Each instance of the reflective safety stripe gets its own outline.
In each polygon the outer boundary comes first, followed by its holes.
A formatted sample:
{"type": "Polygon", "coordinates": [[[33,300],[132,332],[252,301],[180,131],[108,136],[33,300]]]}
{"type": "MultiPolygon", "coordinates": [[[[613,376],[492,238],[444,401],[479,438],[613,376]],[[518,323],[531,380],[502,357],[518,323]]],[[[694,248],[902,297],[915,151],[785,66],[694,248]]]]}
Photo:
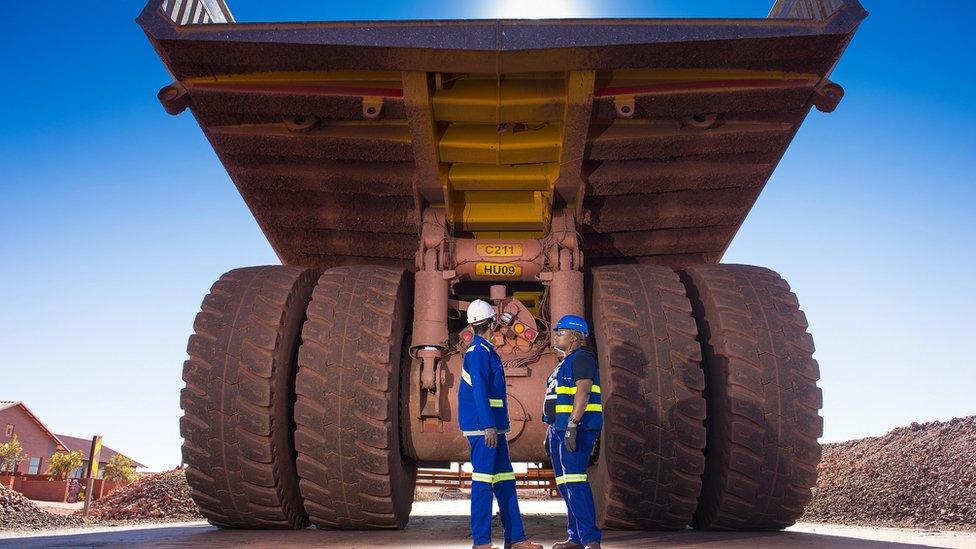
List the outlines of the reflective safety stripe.
{"type": "Polygon", "coordinates": [[[565,475],[554,477],[558,486],[565,483],[580,482],[587,482],[587,474],[566,474],[565,475]]]}
{"type": "Polygon", "coordinates": [[[491,349],[487,346],[484,344],[479,342],[479,343],[472,345],[465,350],[465,354],[474,350],[479,347],[486,350],[490,352],[492,349],[491,349]]]}
{"type": "Polygon", "coordinates": [[[473,386],[472,380],[470,375],[462,367],[461,374],[462,378],[469,386],[473,386]]]}
{"type": "Polygon", "coordinates": [[[492,476],[494,475],[482,473],[472,473],[472,482],[481,482],[492,483],[492,476]]]}
{"type": "MultiPolygon", "coordinates": [[[[586,404],[585,412],[602,412],[602,404],[591,404],[586,404]]],[[[571,413],[573,409],[573,405],[557,405],[555,411],[558,413],[571,413]]]]}
{"type": "MultiPolygon", "coordinates": [[[[577,392],[577,386],[568,387],[564,386],[559,386],[555,388],[557,394],[562,394],[575,395],[577,392]]],[[[598,385],[593,385],[591,388],[591,392],[596,393],[601,393],[600,386],[598,385]]]]}
{"type": "Polygon", "coordinates": [[[474,472],[472,475],[472,481],[491,483],[492,484],[499,482],[510,480],[515,481],[515,472],[506,472],[494,474],[480,473],[474,472]]]}
{"type": "Polygon", "coordinates": [[[489,403],[490,407],[503,407],[504,403],[503,404],[503,399],[489,399],[489,403]]]}
{"type": "Polygon", "coordinates": [[[493,482],[498,482],[510,480],[515,481],[515,472],[505,472],[503,473],[498,473],[493,476],[493,482]]]}

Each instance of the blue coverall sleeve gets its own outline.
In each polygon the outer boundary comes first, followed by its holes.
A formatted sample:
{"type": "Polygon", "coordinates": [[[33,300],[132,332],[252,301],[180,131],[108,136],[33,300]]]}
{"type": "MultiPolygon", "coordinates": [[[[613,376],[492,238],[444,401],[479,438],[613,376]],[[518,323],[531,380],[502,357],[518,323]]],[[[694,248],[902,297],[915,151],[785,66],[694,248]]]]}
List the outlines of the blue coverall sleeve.
{"type": "Polygon", "coordinates": [[[484,429],[496,427],[490,408],[488,390],[490,383],[490,360],[488,351],[479,347],[473,351],[465,354],[465,367],[472,379],[472,388],[476,415],[480,426],[484,429]]]}

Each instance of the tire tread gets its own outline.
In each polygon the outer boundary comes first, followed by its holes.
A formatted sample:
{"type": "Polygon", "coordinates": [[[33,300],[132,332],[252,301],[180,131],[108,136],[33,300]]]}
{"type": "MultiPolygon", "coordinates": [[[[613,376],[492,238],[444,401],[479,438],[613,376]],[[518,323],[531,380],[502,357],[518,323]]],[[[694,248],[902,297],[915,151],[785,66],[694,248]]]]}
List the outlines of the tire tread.
{"type": "Polygon", "coordinates": [[[291,408],[294,367],[300,329],[316,277],[310,269],[284,266],[238,268],[223,275],[213,286],[194,322],[195,333],[189,339],[183,378],[186,384],[179,397],[184,414],[180,422],[183,439],[182,452],[192,496],[204,516],[216,525],[229,528],[303,528],[309,523],[300,496],[293,456],[291,408]]]}
{"type": "Polygon", "coordinates": [[[680,273],[693,305],[701,337],[709,403],[708,438],[703,490],[693,523],[696,528],[723,530],[779,530],[795,523],[810,498],[820,457],[818,437],[822,435],[822,421],[818,412],[823,400],[816,384],[819,374],[807,320],[788,284],[777,273],[765,268],[742,265],[704,265],[685,268],[680,273]]]}
{"type": "Polygon", "coordinates": [[[598,519],[604,527],[618,529],[671,530],[686,528],[695,510],[704,464],[705,427],[704,377],[700,369],[701,351],[696,341],[697,331],[684,288],[674,271],[663,267],[639,265],[619,265],[593,269],[593,313],[604,400],[604,426],[593,486],[598,519]]]}
{"type": "Polygon", "coordinates": [[[336,529],[380,529],[405,527],[412,502],[417,467],[401,458],[399,422],[400,359],[412,288],[407,271],[388,267],[345,266],[333,268],[322,274],[314,293],[303,332],[303,345],[299,355],[299,370],[296,382],[296,429],[297,465],[301,488],[312,523],[321,528],[336,529]]]}

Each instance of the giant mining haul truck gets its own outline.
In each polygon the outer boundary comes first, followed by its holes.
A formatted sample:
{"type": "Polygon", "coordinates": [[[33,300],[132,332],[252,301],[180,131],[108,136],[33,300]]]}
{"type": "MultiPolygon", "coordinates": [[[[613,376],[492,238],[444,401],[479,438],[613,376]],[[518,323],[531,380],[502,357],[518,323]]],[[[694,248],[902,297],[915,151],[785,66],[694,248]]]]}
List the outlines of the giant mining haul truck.
{"type": "Polygon", "coordinates": [[[457,392],[464,348],[472,336],[463,312],[474,298],[491,300],[500,322],[493,341],[504,363],[512,428],[508,436],[513,461],[546,462],[541,417],[546,379],[559,360],[548,343],[552,324],[565,313],[586,316],[600,367],[604,425],[588,474],[602,527],[621,529],[781,529],[795,522],[811,496],[820,455],[822,393],[808,323],[786,281],[768,268],[718,263],[811,107],[830,113],[844,94],[828,77],[866,13],[856,0],[777,0],[767,19],[476,20],[237,24],[222,0],[152,0],[137,19],[174,80],[157,94],[167,113],[191,111],[283,264],[230,270],[214,284],[195,320],[183,373],[181,434],[187,478],[203,516],[223,528],[404,528],[412,505],[417,467],[467,461],[469,448],[457,425],[457,392]]]}

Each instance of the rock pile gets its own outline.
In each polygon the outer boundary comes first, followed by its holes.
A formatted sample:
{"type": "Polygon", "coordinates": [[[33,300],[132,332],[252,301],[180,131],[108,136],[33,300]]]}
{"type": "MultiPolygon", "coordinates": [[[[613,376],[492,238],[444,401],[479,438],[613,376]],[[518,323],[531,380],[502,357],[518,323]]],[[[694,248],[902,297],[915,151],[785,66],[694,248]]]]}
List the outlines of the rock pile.
{"type": "Polygon", "coordinates": [[[85,523],[81,518],[54,514],[42,511],[37,505],[18,492],[11,490],[4,486],[0,486],[0,530],[13,529],[36,529],[75,526],[80,526],[85,523]]]}
{"type": "Polygon", "coordinates": [[[882,437],[873,437],[825,445],[814,496],[801,520],[878,526],[976,529],[976,415],[944,422],[914,423],[907,427],[896,428],[882,437]]]}
{"type": "Polygon", "coordinates": [[[133,483],[118,489],[91,504],[90,517],[101,520],[129,520],[152,519],[197,520],[202,518],[195,504],[191,498],[190,491],[183,469],[175,469],[167,472],[146,475],[133,483]]]}

